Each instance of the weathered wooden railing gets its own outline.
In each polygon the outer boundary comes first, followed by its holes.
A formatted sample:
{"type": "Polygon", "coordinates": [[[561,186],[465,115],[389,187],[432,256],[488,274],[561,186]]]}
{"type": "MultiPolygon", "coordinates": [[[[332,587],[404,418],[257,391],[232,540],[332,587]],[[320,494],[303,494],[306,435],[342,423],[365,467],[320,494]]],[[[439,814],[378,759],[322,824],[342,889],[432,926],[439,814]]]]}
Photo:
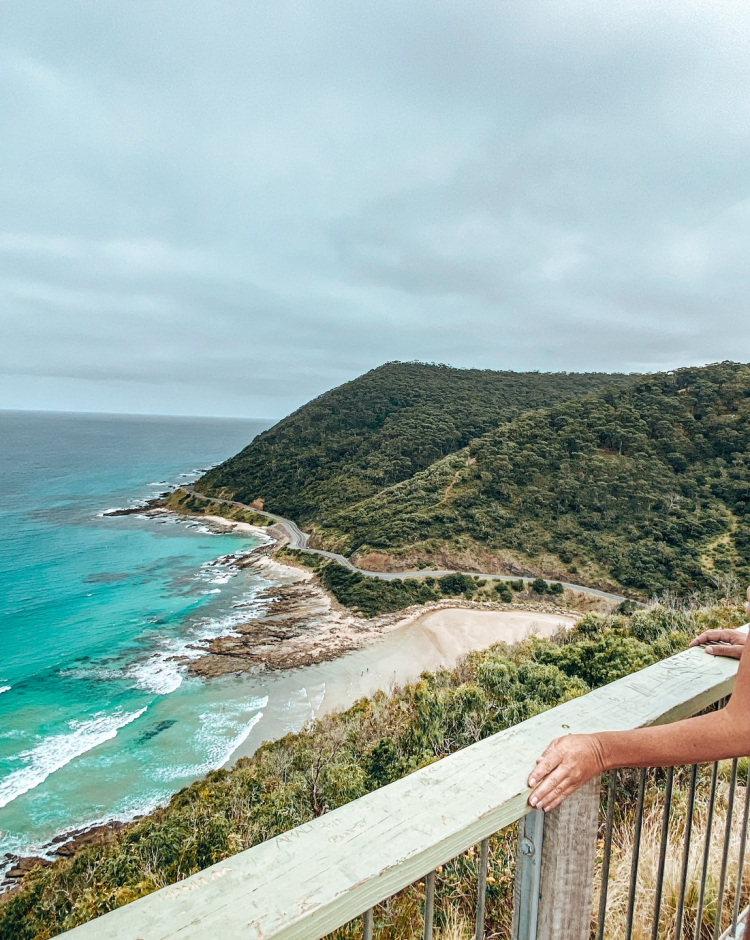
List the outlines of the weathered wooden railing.
{"type": "Polygon", "coordinates": [[[354,935],[369,940],[378,934],[378,905],[419,880],[424,882],[423,917],[416,937],[433,938],[436,881],[440,867],[478,845],[475,937],[485,937],[485,903],[490,837],[518,822],[518,845],[511,933],[513,940],[586,940],[590,938],[741,937],[746,888],[742,884],[750,792],[746,777],[738,783],[738,762],[732,762],[720,801],[716,796],[724,768],[693,769],[610,774],[605,789],[608,796],[601,807],[600,780],[593,781],[547,816],[528,808],[526,780],[535,759],[553,738],[569,733],[624,729],[674,721],[719,704],[731,693],[737,664],[693,648],[514,726],[323,816],[67,933],[76,940],[316,940],[359,917],[354,935]],[[653,819],[662,819],[651,872],[644,887],[644,803],[653,819]],[[628,850],[629,884],[614,899],[611,887],[613,857],[619,865],[628,850]],[[680,848],[678,860],[669,826],[679,804],[680,848]],[[670,902],[678,914],[665,921],[666,884],[675,896],[670,902]],[[699,884],[697,906],[685,900],[687,883],[699,884]],[[722,825],[724,834],[717,860],[711,848],[722,825]],[[633,798],[622,801],[618,795],[630,785],[633,798]],[[715,821],[719,801],[724,811],[725,823],[715,821]],[[707,878],[719,885],[708,899],[707,878]],[[700,820],[696,822],[696,792],[701,797],[700,820]],[[688,869],[699,865],[700,873],[690,879],[688,869]],[[677,872],[670,882],[665,873],[667,867],[677,872]],[[613,850],[613,831],[620,842],[613,850]]]}

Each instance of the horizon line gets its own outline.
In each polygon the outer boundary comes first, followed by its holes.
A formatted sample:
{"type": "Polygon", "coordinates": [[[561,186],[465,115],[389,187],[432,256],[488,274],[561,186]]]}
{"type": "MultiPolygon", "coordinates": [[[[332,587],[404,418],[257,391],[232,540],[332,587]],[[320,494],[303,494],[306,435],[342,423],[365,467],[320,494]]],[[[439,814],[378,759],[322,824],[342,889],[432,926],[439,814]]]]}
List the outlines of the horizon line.
{"type": "Polygon", "coordinates": [[[280,418],[258,417],[253,417],[242,415],[194,414],[154,413],[115,411],[101,411],[31,408],[16,408],[0,406],[0,413],[89,416],[94,417],[130,417],[147,418],[206,419],[267,422],[276,423],[280,418]]]}

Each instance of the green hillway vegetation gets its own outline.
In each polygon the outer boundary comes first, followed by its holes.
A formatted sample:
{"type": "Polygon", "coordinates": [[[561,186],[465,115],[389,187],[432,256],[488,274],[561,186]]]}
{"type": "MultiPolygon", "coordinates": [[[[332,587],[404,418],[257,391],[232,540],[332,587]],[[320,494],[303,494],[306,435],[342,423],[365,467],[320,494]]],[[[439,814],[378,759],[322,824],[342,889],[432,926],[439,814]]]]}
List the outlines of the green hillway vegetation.
{"type": "Polygon", "coordinates": [[[686,593],[731,575],[747,578],[750,561],[750,366],[732,362],[645,377],[624,386],[526,413],[472,441],[466,448],[438,461],[410,479],[316,522],[315,532],[323,545],[362,560],[372,551],[391,556],[391,562],[454,558],[511,559],[549,577],[623,589],[644,597],[665,590],[686,593]]]}
{"type": "Polygon", "coordinates": [[[548,585],[541,577],[528,582],[518,578],[508,582],[494,581],[457,572],[439,577],[411,578],[384,580],[364,576],[322,556],[284,547],[274,554],[279,561],[291,561],[312,569],[323,587],[341,604],[362,617],[371,617],[449,598],[457,598],[477,602],[513,603],[514,597],[521,595],[525,600],[548,600],[558,603],[564,594],[563,585],[558,582],[548,585]]]}
{"type": "MultiPolygon", "coordinates": [[[[164,808],[118,832],[111,844],[85,847],[73,858],[31,873],[15,896],[0,905],[0,940],[44,940],[331,810],[513,724],[683,649],[691,637],[707,627],[738,626],[743,620],[742,607],[726,602],[687,608],[657,606],[626,616],[584,616],[570,633],[548,640],[533,638],[514,646],[499,645],[467,656],[454,670],[422,675],[420,680],[389,695],[380,693],[344,711],[314,722],[301,732],[263,746],[253,757],[240,760],[234,769],[216,771],[176,794],[164,808]]],[[[478,859],[471,851],[445,866],[439,875],[437,926],[442,938],[463,936],[455,918],[471,919],[478,859]]],[[[494,839],[488,893],[488,921],[491,937],[508,926],[514,850],[510,832],[494,839]]],[[[417,885],[377,909],[378,937],[393,940],[415,936],[423,893],[417,885]]],[[[361,937],[361,925],[352,925],[337,932],[339,940],[361,937]]],[[[625,780],[622,798],[632,796],[625,780]]]]}
{"type": "Polygon", "coordinates": [[[486,432],[528,410],[546,406],[632,381],[631,376],[606,374],[524,373],[449,368],[443,365],[391,362],[320,396],[260,435],[243,452],[210,471],[196,486],[204,492],[227,496],[249,504],[260,497],[268,510],[289,517],[302,525],[323,519],[329,512],[354,504],[394,484],[407,479],[486,432]]]}
{"type": "Polygon", "coordinates": [[[207,494],[234,496],[245,503],[263,497],[267,509],[288,515],[311,528],[319,545],[345,553],[365,566],[407,568],[440,560],[440,567],[469,567],[489,571],[520,571],[626,591],[643,598],[668,589],[684,593],[734,575],[745,578],[750,568],[750,527],[743,522],[750,509],[750,366],[729,362],[648,376],[560,375],[497,373],[393,362],[315,400],[258,437],[242,453],[204,476],[197,486],[207,494]]]}

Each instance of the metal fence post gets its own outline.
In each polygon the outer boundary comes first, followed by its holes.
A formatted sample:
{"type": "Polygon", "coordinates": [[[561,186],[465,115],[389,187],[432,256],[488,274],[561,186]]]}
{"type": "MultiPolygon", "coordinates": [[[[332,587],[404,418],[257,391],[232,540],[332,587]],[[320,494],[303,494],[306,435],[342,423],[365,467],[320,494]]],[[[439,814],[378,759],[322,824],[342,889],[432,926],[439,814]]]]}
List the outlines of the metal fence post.
{"type": "Polygon", "coordinates": [[[544,829],[544,813],[539,810],[531,810],[519,823],[518,845],[511,940],[536,940],[541,878],[542,852],[544,829]]]}

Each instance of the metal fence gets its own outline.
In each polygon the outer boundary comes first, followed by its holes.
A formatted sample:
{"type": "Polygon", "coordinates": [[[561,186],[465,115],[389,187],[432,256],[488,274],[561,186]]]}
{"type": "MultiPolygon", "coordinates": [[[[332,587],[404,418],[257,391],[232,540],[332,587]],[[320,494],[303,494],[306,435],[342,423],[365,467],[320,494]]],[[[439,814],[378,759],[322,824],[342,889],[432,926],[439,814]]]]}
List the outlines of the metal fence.
{"type": "MultiPolygon", "coordinates": [[[[406,893],[367,910],[362,917],[329,935],[334,940],[375,940],[379,937],[470,940],[588,937],[594,940],[720,940],[743,937],[750,886],[743,878],[750,807],[747,761],[734,760],[706,765],[610,773],[602,783],[595,841],[588,839],[589,852],[580,841],[585,838],[584,813],[574,812],[566,834],[555,833],[554,860],[544,854],[544,813],[531,811],[516,825],[471,847],[463,856],[461,897],[452,889],[456,872],[445,873],[450,861],[418,880],[406,893]],[[511,873],[514,883],[512,911],[502,902],[508,898],[507,882],[488,918],[488,892],[496,881],[492,870],[511,873]],[[540,905],[548,908],[546,922],[557,913],[556,922],[540,924],[540,905]],[[551,861],[559,863],[543,882],[543,870],[551,861]],[[509,846],[515,846],[516,864],[508,866],[509,846]],[[472,888],[475,894],[472,911],[468,893],[472,888]],[[440,890],[446,881],[446,892],[441,901],[440,890]]],[[[582,801],[591,803],[591,792],[582,801]]]]}

